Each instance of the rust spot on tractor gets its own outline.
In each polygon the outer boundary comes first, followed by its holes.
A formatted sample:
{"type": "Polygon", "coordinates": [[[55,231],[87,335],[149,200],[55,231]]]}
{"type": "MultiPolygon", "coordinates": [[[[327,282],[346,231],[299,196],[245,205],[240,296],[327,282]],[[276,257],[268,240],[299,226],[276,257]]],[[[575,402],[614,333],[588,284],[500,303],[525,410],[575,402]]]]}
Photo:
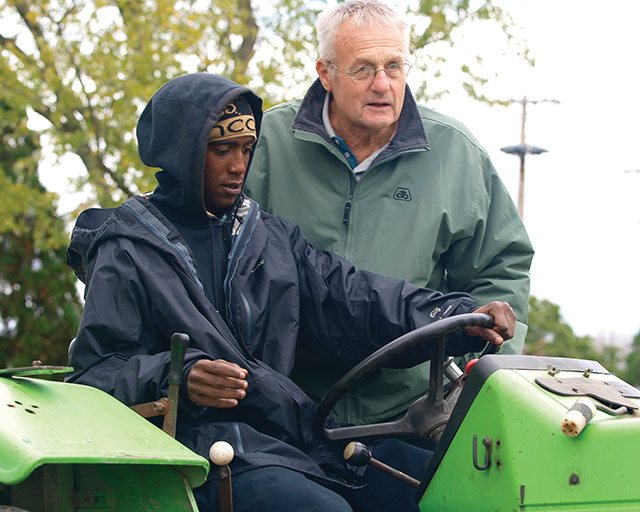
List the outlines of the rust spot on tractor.
{"type": "Polygon", "coordinates": [[[576,485],[580,484],[580,479],[578,475],[574,473],[570,476],[569,483],[571,485],[576,485]]]}

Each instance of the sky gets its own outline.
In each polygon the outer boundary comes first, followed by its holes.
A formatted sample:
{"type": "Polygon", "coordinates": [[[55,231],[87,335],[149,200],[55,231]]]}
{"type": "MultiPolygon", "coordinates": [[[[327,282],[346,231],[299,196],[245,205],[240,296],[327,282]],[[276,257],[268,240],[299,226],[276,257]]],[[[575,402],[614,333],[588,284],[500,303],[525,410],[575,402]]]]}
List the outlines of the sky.
{"type": "MultiPolygon", "coordinates": [[[[512,15],[537,62],[533,68],[500,57],[505,41],[497,41],[483,33],[470,33],[456,52],[464,56],[465,45],[496,66],[499,74],[489,88],[491,97],[501,99],[558,100],[527,105],[526,142],[549,152],[525,158],[524,222],[536,252],[532,266],[531,294],[559,305],[561,314],[577,335],[589,335],[605,343],[626,344],[640,331],[640,125],[640,33],[636,24],[640,17],[640,2],[633,0],[614,0],[605,3],[592,0],[514,0],[500,4],[512,15]]],[[[428,105],[458,119],[468,126],[488,152],[513,198],[517,203],[520,160],[517,156],[504,153],[499,148],[520,143],[522,104],[490,107],[465,98],[463,93],[453,93],[428,105]]]]}
{"type": "MultiPolygon", "coordinates": [[[[524,222],[536,251],[531,271],[531,294],[559,305],[563,319],[580,336],[589,335],[602,342],[626,345],[640,330],[640,172],[627,172],[640,169],[640,100],[637,89],[640,82],[640,31],[636,30],[640,14],[640,0],[503,0],[498,3],[512,15],[520,36],[526,40],[537,64],[532,68],[504,54],[505,42],[496,31],[466,31],[450,57],[452,85],[461,81],[454,71],[456,64],[477,54],[499,75],[489,83],[488,95],[497,99],[557,100],[558,104],[545,101],[527,105],[526,142],[549,151],[525,158],[524,222]]],[[[518,195],[519,158],[500,151],[502,147],[520,143],[521,104],[490,107],[469,99],[465,93],[452,87],[450,94],[428,105],[465,123],[489,153],[501,177],[516,203],[518,195]]],[[[59,169],[74,169],[74,156],[57,165],[50,158],[41,165],[41,178],[48,189],[65,193],[65,181],[60,179],[59,169]]],[[[418,69],[411,71],[408,82],[414,88],[423,77],[418,69]]],[[[65,204],[77,204],[83,197],[66,195],[65,204]]]]}

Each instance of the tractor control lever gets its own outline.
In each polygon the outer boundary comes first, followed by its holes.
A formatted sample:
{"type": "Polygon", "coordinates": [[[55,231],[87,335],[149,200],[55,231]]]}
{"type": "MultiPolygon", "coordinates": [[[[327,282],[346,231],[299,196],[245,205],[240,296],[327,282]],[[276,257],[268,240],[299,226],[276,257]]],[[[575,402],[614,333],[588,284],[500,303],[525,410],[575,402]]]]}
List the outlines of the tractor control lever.
{"type": "Polygon", "coordinates": [[[417,488],[421,485],[418,480],[400,471],[395,469],[372,457],[371,453],[367,446],[360,442],[351,441],[345,448],[343,455],[345,459],[351,464],[357,466],[364,466],[368,464],[379,469],[413,487],[417,488]]]}
{"type": "Polygon", "coordinates": [[[169,372],[168,376],[169,388],[168,395],[169,407],[164,419],[163,430],[174,438],[175,436],[177,421],[178,400],[185,355],[189,344],[189,337],[187,334],[175,332],[171,338],[171,355],[169,372]]]}
{"type": "Polygon", "coordinates": [[[220,512],[233,512],[232,484],[231,479],[231,472],[229,465],[234,456],[234,449],[230,444],[224,441],[218,441],[212,444],[209,454],[212,461],[218,467],[219,491],[219,508],[220,512]]]}

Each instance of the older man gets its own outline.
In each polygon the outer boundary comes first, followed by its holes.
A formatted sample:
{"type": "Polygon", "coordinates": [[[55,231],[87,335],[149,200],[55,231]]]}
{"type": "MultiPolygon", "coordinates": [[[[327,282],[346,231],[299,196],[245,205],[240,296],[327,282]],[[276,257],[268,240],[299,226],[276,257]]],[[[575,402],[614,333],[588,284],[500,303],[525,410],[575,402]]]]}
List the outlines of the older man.
{"type": "MultiPolygon", "coordinates": [[[[393,9],[375,0],[342,2],[319,17],[317,27],[320,57],[316,65],[318,78],[302,100],[294,100],[265,112],[262,133],[245,189],[264,209],[299,224],[310,241],[319,248],[332,250],[352,261],[359,268],[411,281],[415,285],[441,290],[469,292],[481,305],[499,299],[510,303],[519,317],[515,337],[503,346],[502,353],[521,353],[526,333],[529,287],[529,272],[533,250],[518,212],[484,149],[462,124],[437,112],[417,105],[405,80],[409,70],[408,27],[393,9]]],[[[405,370],[381,370],[356,385],[334,411],[340,419],[356,423],[386,420],[402,412],[428,388],[428,364],[405,370]]],[[[294,378],[310,394],[319,398],[347,369],[307,352],[298,354],[294,378]]]]}

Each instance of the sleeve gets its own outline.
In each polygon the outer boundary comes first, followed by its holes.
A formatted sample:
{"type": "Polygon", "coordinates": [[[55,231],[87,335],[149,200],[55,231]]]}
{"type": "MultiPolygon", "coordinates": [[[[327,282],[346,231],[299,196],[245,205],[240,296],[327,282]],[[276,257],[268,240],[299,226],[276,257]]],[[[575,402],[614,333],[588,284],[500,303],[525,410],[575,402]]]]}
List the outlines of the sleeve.
{"type": "MultiPolygon", "coordinates": [[[[170,351],[170,330],[159,317],[162,307],[158,300],[153,300],[136,265],[137,258],[114,242],[102,243],[90,265],[93,269],[85,293],[85,304],[77,336],[71,348],[70,363],[75,370],[67,377],[68,381],[89,385],[103,390],[129,406],[157,399],[168,394],[168,375],[171,356],[170,351]]],[[[189,368],[198,359],[211,357],[197,350],[189,349],[185,358],[185,368],[189,368]]],[[[152,263],[160,281],[169,276],[169,268],[163,270],[159,259],[152,263]]]]}
{"type": "Polygon", "coordinates": [[[508,192],[496,172],[489,158],[485,154],[483,173],[479,178],[476,188],[475,209],[471,209],[471,216],[469,221],[472,225],[471,235],[454,243],[448,252],[446,264],[449,289],[463,290],[471,295],[480,306],[496,300],[509,302],[517,316],[516,336],[504,343],[501,353],[518,354],[522,352],[527,328],[528,302],[530,287],[530,267],[534,252],[523,223],[508,192]]]}
{"type": "MultiPolygon", "coordinates": [[[[315,345],[308,347],[325,357],[335,358],[348,362],[358,362],[385,344],[410,331],[449,316],[471,312],[478,307],[467,293],[450,293],[445,295],[437,291],[416,287],[408,282],[365,271],[357,271],[351,263],[328,251],[317,251],[303,236],[298,228],[294,226],[291,239],[300,279],[301,322],[300,339],[315,345]]],[[[471,350],[480,350],[484,343],[480,338],[468,336],[462,331],[449,335],[447,350],[450,355],[461,355],[471,350]]],[[[419,344],[393,358],[387,364],[391,367],[410,367],[429,359],[425,344],[419,344]]]]}

